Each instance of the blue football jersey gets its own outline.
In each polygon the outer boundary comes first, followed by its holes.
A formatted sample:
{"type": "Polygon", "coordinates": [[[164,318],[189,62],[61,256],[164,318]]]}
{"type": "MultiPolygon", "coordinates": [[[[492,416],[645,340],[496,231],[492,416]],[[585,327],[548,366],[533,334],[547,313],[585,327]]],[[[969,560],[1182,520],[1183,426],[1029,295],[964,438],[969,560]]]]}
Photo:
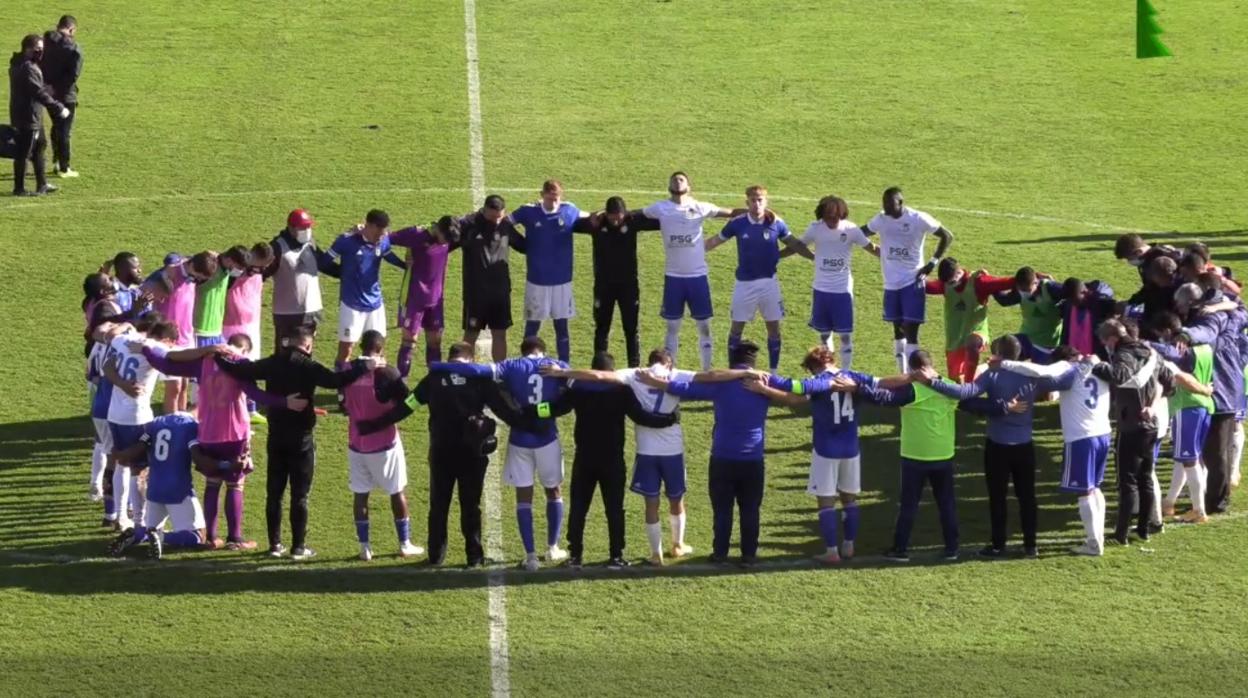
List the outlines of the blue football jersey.
{"type": "Polygon", "coordinates": [[[367,312],[381,307],[383,301],[380,280],[380,270],[383,257],[391,251],[389,236],[384,237],[375,245],[367,242],[361,234],[346,233],[339,236],[331,246],[328,256],[341,262],[340,301],[353,310],[367,312]]]}
{"type": "MultiPolygon", "coordinates": [[[[494,367],[496,380],[502,383],[515,402],[521,405],[531,405],[554,401],[558,396],[565,380],[546,377],[539,373],[539,368],[544,365],[553,364],[563,368],[568,368],[564,362],[546,357],[523,357],[505,360],[494,367]]],[[[546,420],[546,427],[537,432],[528,432],[515,429],[511,429],[509,440],[511,444],[521,447],[538,448],[550,443],[559,437],[555,420],[546,420]]]]}
{"type": "Polygon", "coordinates": [[[789,236],[790,232],[783,220],[777,218],[771,223],[751,221],[748,215],[743,215],[729,221],[720,233],[720,237],[725,240],[736,238],[738,257],[736,280],[747,281],[773,278],[776,274],[777,268],[780,258],[779,241],[789,236]]]}
{"type": "Polygon", "coordinates": [[[158,417],[144,426],[143,440],[147,445],[147,460],[149,467],[147,498],[151,501],[163,504],[177,504],[194,495],[190,447],[198,441],[198,424],[194,417],[186,413],[176,412],[158,417]]]}
{"type": "Polygon", "coordinates": [[[529,283],[546,286],[560,285],[571,282],[573,277],[573,227],[580,216],[580,210],[573,204],[562,202],[554,213],[547,213],[539,202],[522,206],[514,210],[511,215],[513,222],[523,227],[526,240],[526,278],[529,283]]]}
{"type": "Polygon", "coordinates": [[[860,385],[875,388],[878,383],[875,377],[862,373],[838,369],[800,380],[801,392],[810,396],[812,415],[813,447],[816,454],[826,458],[855,458],[860,454],[857,412],[853,393],[831,392],[832,381],[838,377],[848,377],[860,385]]]}

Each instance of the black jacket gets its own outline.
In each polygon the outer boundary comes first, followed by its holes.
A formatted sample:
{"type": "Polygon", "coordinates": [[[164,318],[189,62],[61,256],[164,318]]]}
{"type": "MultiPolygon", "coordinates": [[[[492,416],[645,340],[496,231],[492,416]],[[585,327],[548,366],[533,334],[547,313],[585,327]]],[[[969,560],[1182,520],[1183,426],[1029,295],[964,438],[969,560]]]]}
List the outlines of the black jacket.
{"type": "Polygon", "coordinates": [[[592,225],[590,218],[580,218],[574,225],[573,231],[592,235],[593,265],[595,285],[636,285],[638,281],[637,236],[638,231],[653,231],[661,229],[658,220],[649,218],[638,211],[628,215],[620,225],[611,225],[603,215],[598,226],[592,225]]]}
{"type": "Polygon", "coordinates": [[[45,106],[58,113],[64,106],[53,97],[50,90],[44,81],[42,71],[37,63],[24,57],[23,53],[14,53],[10,62],[10,101],[9,116],[11,125],[18,130],[34,130],[41,127],[45,106]]]}
{"type": "Polygon", "coordinates": [[[73,39],[56,30],[49,30],[44,37],[44,53],[41,65],[45,82],[49,87],[53,96],[64,104],[71,105],[77,104],[77,81],[82,71],[83,57],[80,48],[73,39]]]}
{"type": "Polygon", "coordinates": [[[480,211],[459,219],[460,237],[458,243],[451,244],[451,249],[461,248],[462,284],[465,299],[509,297],[511,290],[509,259],[511,249],[524,253],[527,247],[525,238],[519,234],[508,218],[496,224],[489,222],[480,211]]]}
{"type": "Polygon", "coordinates": [[[1144,342],[1124,340],[1118,344],[1109,361],[1095,365],[1092,370],[1093,374],[1109,383],[1113,391],[1114,402],[1112,409],[1120,431],[1157,430],[1160,426],[1155,415],[1146,421],[1143,416],[1143,410],[1152,405],[1160,393],[1167,395],[1174,393],[1175,374],[1164,365],[1162,357],[1158,354],[1152,372],[1146,375],[1140,375],[1155,352],[1144,342]]]}
{"type": "Polygon", "coordinates": [[[521,413],[504,398],[492,379],[465,377],[442,372],[429,373],[417,384],[405,401],[400,401],[387,413],[376,419],[363,421],[357,424],[361,433],[368,434],[395,423],[414,413],[417,404],[429,407],[428,427],[431,453],[457,453],[472,450],[468,435],[468,419],[474,417],[483,419],[487,407],[501,420],[510,425],[520,424],[525,421],[521,413]]]}
{"type": "Polygon", "coordinates": [[[292,411],[284,406],[271,408],[269,415],[268,439],[272,442],[297,442],[310,434],[317,421],[312,401],[316,387],[338,390],[352,383],[367,371],[366,364],[358,358],[347,371],[336,372],[316,362],[307,354],[295,348],[286,347],[268,357],[252,362],[216,357],[217,364],[223,371],[240,380],[253,381],[265,380],[267,392],[285,396],[296,395],[308,399],[309,403],[303,411],[292,411]]]}
{"type": "MultiPolygon", "coordinates": [[[[565,389],[550,405],[553,418],[575,411],[576,417],[574,432],[577,459],[610,460],[622,460],[625,443],[625,416],[640,425],[652,428],[665,428],[679,422],[679,407],[668,415],[646,411],[637,400],[632,388],[626,386],[590,383],[565,389]]],[[[525,411],[535,413],[537,406],[528,406],[525,411]]]]}

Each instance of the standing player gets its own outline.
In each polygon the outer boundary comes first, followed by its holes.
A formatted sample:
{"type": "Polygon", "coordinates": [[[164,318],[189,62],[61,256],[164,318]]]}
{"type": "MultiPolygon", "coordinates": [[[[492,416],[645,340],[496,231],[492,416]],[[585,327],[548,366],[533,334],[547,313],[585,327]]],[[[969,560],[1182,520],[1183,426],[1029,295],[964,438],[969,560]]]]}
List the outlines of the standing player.
{"type": "Polygon", "coordinates": [[[713,314],[703,232],[703,222],[710,218],[730,218],[743,212],[731,210],[696,200],[691,196],[689,177],[679,170],[670,176],[668,186],[670,197],[646,207],[643,211],[645,216],[659,221],[665,253],[665,274],[661,315],[667,322],[665,346],[674,358],[678,356],[680,330],[686,305],[697,326],[702,370],[710,370],[713,356],[710,321],[713,314]]]}
{"type": "Polygon", "coordinates": [[[555,328],[557,353],[560,360],[566,362],[570,359],[570,340],[568,320],[575,315],[572,285],[574,247],[572,234],[575,223],[586,215],[571,203],[562,201],[563,188],[561,182],[552,179],[543,183],[540,202],[523,205],[513,211],[510,220],[524,229],[527,262],[525,300],[525,337],[538,336],[542,320],[550,318],[555,328]]]}
{"type": "Polygon", "coordinates": [[[893,324],[894,334],[894,353],[899,372],[905,372],[908,365],[907,357],[917,349],[919,327],[925,320],[925,297],[923,281],[945,254],[953,240],[953,235],[929,214],[905,206],[902,191],[897,187],[889,187],[883,194],[883,210],[874,216],[862,230],[867,236],[879,233],[884,281],[884,320],[893,324]],[[925,239],[930,233],[940,239],[937,248],[931,259],[923,263],[925,239]]]}
{"type": "Polygon", "coordinates": [[[384,336],[386,331],[386,321],[380,283],[380,264],[383,259],[400,268],[406,269],[406,265],[392,252],[388,234],[390,219],[386,212],[375,209],[367,213],[364,223],[341,235],[335,240],[327,253],[332,265],[341,277],[338,334],[338,351],[334,366],[339,370],[345,370],[350,359],[352,347],[366,330],[376,330],[384,336]]]}
{"type": "MultiPolygon", "coordinates": [[[[195,346],[194,313],[196,302],[196,286],[214,277],[218,270],[218,257],[214,254],[205,250],[186,260],[173,252],[165,257],[162,269],[156,272],[149,280],[167,290],[166,297],[154,307],[169,322],[173,324],[177,332],[175,346],[179,348],[191,348],[195,346]]],[[[164,412],[186,411],[189,395],[189,384],[184,378],[165,380],[164,412]]]]}
{"type": "Polygon", "coordinates": [[[780,257],[778,241],[784,242],[785,246],[813,259],[813,254],[792,236],[786,224],[779,217],[767,216],[767,189],[759,184],[746,188],[747,214],[730,220],[718,236],[706,240],[705,247],[708,251],[733,238],[737,241],[738,259],[731,311],[732,322],[727,342],[729,356],[740,341],[744,326],[758,314],[762,315],[767,329],[769,365],[773,373],[778,368],[781,350],[780,322],[784,315],[783,297],[775,274],[780,257]]]}
{"type": "Polygon", "coordinates": [[[604,213],[579,219],[574,226],[574,232],[591,234],[592,238],[594,285],[595,354],[607,351],[610,332],[615,307],[618,303],[629,368],[636,368],[640,363],[640,343],[638,329],[640,294],[638,279],[637,236],[638,231],[659,230],[659,223],[639,212],[629,212],[622,197],[614,196],[607,199],[604,213]]]}
{"type": "MultiPolygon", "coordinates": [[[[246,266],[229,269],[230,283],[227,293],[222,331],[222,336],[228,339],[239,333],[247,336],[249,349],[245,358],[252,360],[260,359],[260,319],[263,297],[264,270],[268,269],[276,259],[270,244],[261,242],[255,245],[246,253],[246,266]]],[[[248,410],[252,424],[264,424],[267,420],[257,411],[254,401],[248,401],[248,410]]]]}
{"type": "Polygon", "coordinates": [[[407,263],[398,306],[398,322],[403,334],[397,358],[397,371],[403,379],[409,375],[412,361],[411,356],[417,336],[423,328],[426,332],[426,365],[441,360],[441,343],[444,324],[444,278],[449,254],[459,243],[459,229],[457,221],[449,216],[444,216],[428,228],[410,227],[392,233],[389,239],[392,246],[407,248],[407,263]]]}
{"type": "Polygon", "coordinates": [[[1011,277],[994,277],[981,270],[970,274],[952,256],[941,261],[938,268],[938,279],[925,281],[925,293],[944,296],[944,319],[948,377],[965,384],[974,380],[981,353],[987,344],[990,333],[987,317],[987,300],[994,294],[1012,289],[1016,280],[1011,277]]]}
{"type": "MultiPolygon", "coordinates": [[[[848,220],[848,207],[844,200],[835,196],[826,196],[818,202],[815,212],[816,220],[808,226],[800,241],[807,247],[814,245],[813,257],[802,254],[815,260],[815,271],[812,283],[812,308],[809,326],[820,334],[821,341],[830,349],[834,347],[833,336],[834,332],[840,345],[839,364],[842,370],[850,370],[853,354],[852,335],[854,326],[853,279],[851,271],[851,253],[854,246],[860,247],[878,258],[881,249],[868,239],[861,229],[848,220]]],[[[780,253],[782,258],[794,252],[789,248],[780,253]]]]}
{"type": "Polygon", "coordinates": [[[1022,347],[1022,358],[1038,363],[1047,363],[1049,353],[1060,343],[1062,334],[1062,313],[1058,304],[1063,298],[1063,285],[1044,275],[1039,274],[1031,267],[1025,266],[1016,271],[1014,287],[1006,292],[995,294],[996,301],[1003,307],[1018,305],[1021,317],[1020,328],[1015,335],[1022,347]]]}
{"type": "MultiPolygon", "coordinates": [[[[562,523],[563,509],[561,486],[565,474],[562,451],[555,420],[546,420],[531,432],[516,427],[510,430],[508,446],[503,475],[505,482],[516,489],[516,517],[526,556],[523,566],[527,571],[537,571],[539,564],[535,549],[532,507],[534,483],[539,480],[545,491],[548,541],[547,561],[556,562],[567,558],[568,554],[558,546],[562,523]]],[[[539,337],[528,337],[520,344],[521,357],[486,365],[457,362],[434,363],[429,369],[469,377],[491,377],[504,385],[512,398],[520,405],[536,405],[554,400],[564,384],[564,380],[547,378],[539,370],[544,366],[553,364],[560,368],[567,368],[566,363],[545,357],[546,346],[539,337]]]]}
{"type": "Polygon", "coordinates": [[[524,253],[526,240],[517,233],[506,213],[505,201],[499,195],[489,195],[480,210],[461,219],[463,314],[464,342],[474,345],[482,328],[491,331],[493,362],[502,362],[507,356],[507,330],[512,325],[509,257],[511,248],[524,253]]]}
{"type": "Polygon", "coordinates": [[[1162,503],[1162,517],[1174,517],[1177,500],[1184,486],[1188,487],[1192,508],[1181,520],[1188,523],[1203,523],[1208,520],[1204,500],[1207,474],[1201,460],[1204,441],[1207,436],[1214,407],[1212,393],[1214,358],[1213,348],[1207,344],[1188,347],[1181,342],[1182,326],[1178,316],[1166,310],[1153,316],[1150,321],[1153,332],[1159,341],[1150,343],[1153,349],[1182,370],[1190,372],[1196,380],[1209,388],[1209,395],[1179,385],[1170,406],[1173,417],[1172,440],[1174,463],[1170,488],[1162,503]]]}

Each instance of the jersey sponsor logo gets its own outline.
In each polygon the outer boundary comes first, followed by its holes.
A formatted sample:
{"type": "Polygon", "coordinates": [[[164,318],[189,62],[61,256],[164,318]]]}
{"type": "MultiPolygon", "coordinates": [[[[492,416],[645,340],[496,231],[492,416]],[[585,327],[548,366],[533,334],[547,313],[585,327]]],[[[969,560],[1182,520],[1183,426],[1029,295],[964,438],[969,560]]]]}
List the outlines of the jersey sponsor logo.
{"type": "Polygon", "coordinates": [[[686,235],[668,235],[668,247],[692,247],[694,243],[694,235],[690,234],[686,235]]]}
{"type": "Polygon", "coordinates": [[[903,247],[890,247],[888,249],[888,257],[892,259],[909,261],[911,258],[911,252],[909,248],[903,247]]]}
{"type": "Polygon", "coordinates": [[[821,260],[821,268],[826,271],[837,272],[844,270],[847,266],[845,258],[834,258],[826,257],[821,260]]]}

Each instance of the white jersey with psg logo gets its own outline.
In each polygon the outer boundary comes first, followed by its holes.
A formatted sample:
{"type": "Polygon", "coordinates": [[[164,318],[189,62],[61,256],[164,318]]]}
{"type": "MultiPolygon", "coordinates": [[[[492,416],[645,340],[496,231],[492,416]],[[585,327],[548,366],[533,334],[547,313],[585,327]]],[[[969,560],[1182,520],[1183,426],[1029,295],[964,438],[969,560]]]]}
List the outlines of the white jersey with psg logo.
{"type": "Polygon", "coordinates": [[[132,352],[128,346],[130,342],[147,342],[141,334],[125,334],[112,339],[110,357],[117,357],[117,371],[123,379],[138,385],[139,395],[133,398],[123,390],[116,388],[112,390],[111,400],[108,412],[108,421],[120,425],[141,425],[152,421],[154,416],[151,404],[154,387],[160,375],[141,352],[132,352]]]}
{"type": "Polygon", "coordinates": [[[851,255],[854,247],[867,247],[871,242],[858,226],[847,220],[839,221],[835,229],[830,228],[820,219],[810,224],[801,237],[802,242],[809,246],[814,245],[815,269],[812,286],[815,291],[834,293],[853,293],[853,280],[851,270],[851,255]]]}
{"type": "MultiPolygon", "coordinates": [[[[680,455],[684,453],[683,432],[679,423],[665,428],[653,428],[635,425],[636,451],[638,455],[663,456],[680,455]]],[[[648,386],[637,379],[637,372],[642,369],[617,370],[617,375],[633,390],[640,405],[647,411],[658,414],[671,414],[681,401],[678,396],[648,386]]],[[[664,366],[656,364],[648,369],[654,376],[672,381],[691,382],[695,373],[689,371],[669,370],[664,366]]]]}
{"type": "Polygon", "coordinates": [[[1110,413],[1110,386],[1106,381],[1093,375],[1091,363],[1059,361],[1047,366],[1008,360],[1001,363],[1002,369],[1032,377],[1055,379],[1055,385],[1060,392],[1060,413],[1064,442],[1069,443],[1087,438],[1111,434],[1110,413]]]}
{"type": "Polygon", "coordinates": [[[866,226],[880,237],[879,241],[885,290],[897,290],[913,285],[918,271],[927,261],[924,256],[924,247],[927,236],[940,228],[942,224],[929,214],[904,206],[900,218],[893,218],[882,212],[876,214],[866,226]]]}
{"type": "Polygon", "coordinates": [[[715,205],[690,199],[684,203],[678,204],[670,200],[662,200],[648,206],[643,210],[645,216],[659,221],[665,254],[665,275],[674,277],[691,278],[706,276],[709,271],[706,263],[703,230],[703,221],[716,216],[721,208],[715,205]]]}

